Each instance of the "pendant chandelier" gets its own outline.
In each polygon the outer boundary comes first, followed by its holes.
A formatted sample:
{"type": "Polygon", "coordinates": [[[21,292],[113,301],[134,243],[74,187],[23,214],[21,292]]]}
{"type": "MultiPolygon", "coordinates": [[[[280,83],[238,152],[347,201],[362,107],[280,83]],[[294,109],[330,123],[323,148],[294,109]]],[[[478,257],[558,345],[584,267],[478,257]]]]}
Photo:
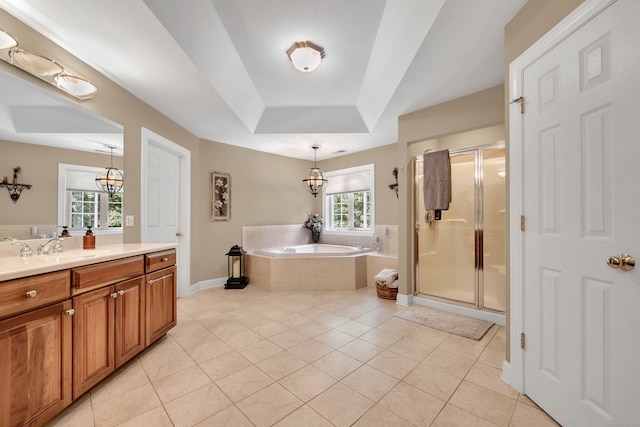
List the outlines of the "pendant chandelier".
{"type": "Polygon", "coordinates": [[[123,186],[123,175],[118,169],[113,167],[113,149],[116,147],[110,146],[111,154],[111,158],[110,167],[103,170],[98,173],[95,180],[97,185],[100,190],[105,192],[112,196],[117,193],[120,192],[123,186]]]}
{"type": "Polygon", "coordinates": [[[322,171],[317,167],[317,149],[320,147],[317,145],[311,146],[314,150],[314,167],[310,171],[308,178],[302,180],[303,184],[308,191],[315,197],[322,190],[322,186],[328,182],[328,180],[324,179],[322,171]]]}

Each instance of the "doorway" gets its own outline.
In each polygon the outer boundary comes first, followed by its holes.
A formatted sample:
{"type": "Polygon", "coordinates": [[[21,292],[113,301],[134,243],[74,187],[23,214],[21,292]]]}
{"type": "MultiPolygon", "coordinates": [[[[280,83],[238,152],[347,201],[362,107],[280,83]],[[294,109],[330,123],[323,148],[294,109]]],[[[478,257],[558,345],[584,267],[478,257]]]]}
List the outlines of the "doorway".
{"type": "Polygon", "coordinates": [[[493,145],[450,151],[451,167],[452,199],[449,210],[442,211],[439,220],[434,211],[425,211],[423,188],[423,155],[415,157],[415,190],[414,194],[416,241],[416,295],[433,300],[480,310],[502,313],[506,310],[505,253],[505,152],[504,141],[493,145]]]}

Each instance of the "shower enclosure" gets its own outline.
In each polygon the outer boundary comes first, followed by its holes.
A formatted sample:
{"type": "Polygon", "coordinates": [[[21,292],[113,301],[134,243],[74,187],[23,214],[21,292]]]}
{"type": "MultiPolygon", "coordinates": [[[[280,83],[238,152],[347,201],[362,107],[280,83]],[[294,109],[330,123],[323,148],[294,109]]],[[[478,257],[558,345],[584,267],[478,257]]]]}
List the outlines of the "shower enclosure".
{"type": "Polygon", "coordinates": [[[416,241],[416,271],[415,294],[423,297],[494,312],[504,312],[506,307],[505,288],[505,150],[503,143],[469,149],[450,150],[451,166],[452,199],[449,210],[442,210],[440,220],[434,219],[434,211],[425,211],[423,191],[423,155],[414,158],[415,186],[414,190],[416,241]]]}

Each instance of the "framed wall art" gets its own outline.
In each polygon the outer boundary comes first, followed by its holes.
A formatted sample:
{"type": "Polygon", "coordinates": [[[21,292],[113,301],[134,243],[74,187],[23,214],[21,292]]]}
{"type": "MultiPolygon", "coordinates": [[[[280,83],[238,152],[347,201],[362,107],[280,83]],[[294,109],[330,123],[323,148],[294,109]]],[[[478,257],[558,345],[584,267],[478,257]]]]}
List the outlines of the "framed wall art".
{"type": "Polygon", "coordinates": [[[211,200],[211,206],[210,221],[229,221],[231,213],[231,178],[229,173],[215,172],[211,172],[210,176],[211,200]]]}

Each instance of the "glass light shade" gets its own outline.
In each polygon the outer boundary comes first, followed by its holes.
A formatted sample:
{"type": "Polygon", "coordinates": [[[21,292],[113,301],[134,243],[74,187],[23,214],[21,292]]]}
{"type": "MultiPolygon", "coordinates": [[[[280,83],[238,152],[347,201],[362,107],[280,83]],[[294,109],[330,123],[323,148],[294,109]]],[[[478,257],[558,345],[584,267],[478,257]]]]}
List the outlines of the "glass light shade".
{"type": "Polygon", "coordinates": [[[95,180],[97,185],[100,190],[106,192],[111,196],[117,193],[122,190],[123,184],[123,175],[117,168],[110,167],[103,170],[98,173],[95,180]]]}
{"type": "Polygon", "coordinates": [[[0,29],[0,49],[9,49],[15,47],[18,43],[16,39],[6,32],[4,30],[0,29]]]}
{"type": "Polygon", "coordinates": [[[97,92],[97,87],[87,80],[79,77],[61,73],[54,76],[54,80],[58,87],[72,95],[81,99],[90,97],[97,92]]]}
{"type": "Polygon", "coordinates": [[[303,72],[310,72],[315,70],[320,64],[325,55],[323,48],[308,41],[303,42],[296,42],[286,51],[289,58],[296,69],[303,72]]]}
{"type": "Polygon", "coordinates": [[[35,76],[40,77],[52,76],[63,72],[63,68],[52,60],[39,55],[27,52],[19,49],[15,49],[11,53],[14,65],[22,69],[35,76]]]}
{"type": "Polygon", "coordinates": [[[319,194],[323,185],[328,181],[324,179],[322,171],[316,167],[311,169],[309,177],[303,180],[303,184],[308,191],[315,197],[319,194]]]}

